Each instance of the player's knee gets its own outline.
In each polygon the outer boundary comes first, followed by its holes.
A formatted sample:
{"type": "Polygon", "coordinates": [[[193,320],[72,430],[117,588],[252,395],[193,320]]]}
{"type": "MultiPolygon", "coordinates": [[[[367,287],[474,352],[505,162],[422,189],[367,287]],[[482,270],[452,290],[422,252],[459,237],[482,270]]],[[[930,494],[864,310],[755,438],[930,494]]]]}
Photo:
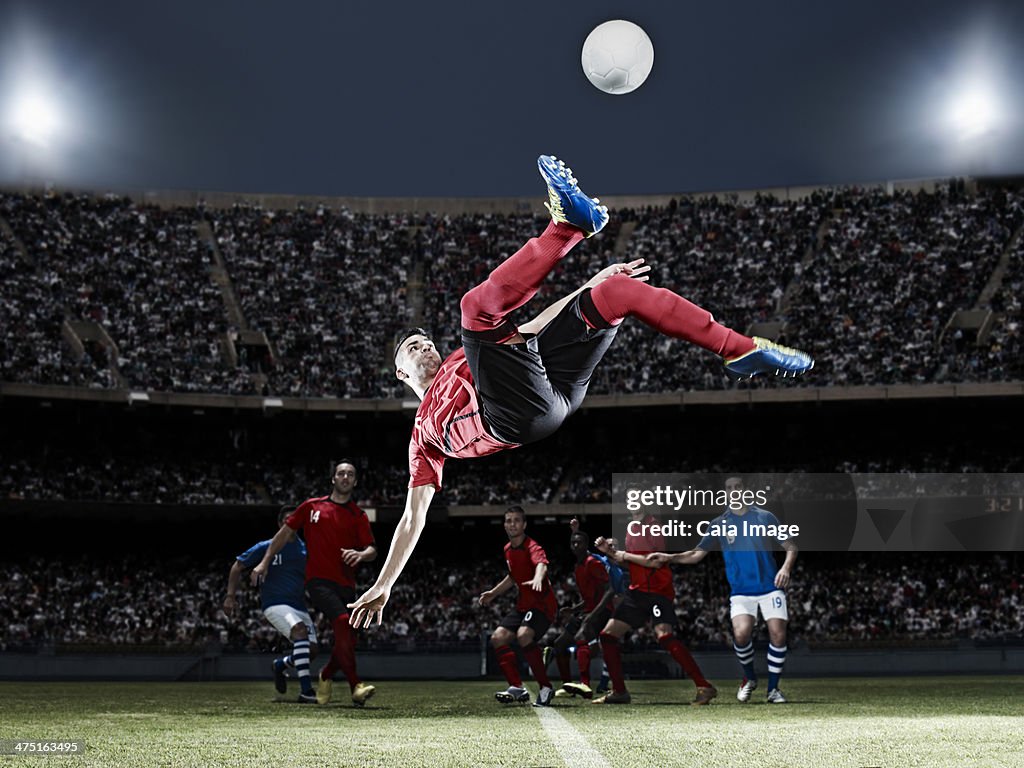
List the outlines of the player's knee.
{"type": "Polygon", "coordinates": [[[492,633],[491,638],[492,646],[496,648],[507,645],[511,642],[511,633],[503,628],[499,628],[492,633]]]}
{"type": "Polygon", "coordinates": [[[292,627],[290,634],[291,639],[294,641],[299,641],[308,639],[308,631],[304,624],[300,623],[292,627]]]}
{"type": "Polygon", "coordinates": [[[521,628],[517,634],[517,641],[520,646],[524,648],[532,644],[533,644],[535,635],[532,629],[526,628],[521,628]]]}

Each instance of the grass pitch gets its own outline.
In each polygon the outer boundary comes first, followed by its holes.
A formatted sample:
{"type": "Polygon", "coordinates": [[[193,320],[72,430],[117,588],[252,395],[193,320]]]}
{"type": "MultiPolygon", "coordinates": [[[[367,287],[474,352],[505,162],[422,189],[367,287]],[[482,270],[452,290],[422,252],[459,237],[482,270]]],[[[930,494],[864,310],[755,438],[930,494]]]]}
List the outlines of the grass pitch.
{"type": "Polygon", "coordinates": [[[791,703],[767,706],[760,688],[748,704],[737,703],[731,683],[710,707],[690,707],[693,685],[678,681],[633,682],[633,705],[599,707],[580,700],[558,700],[553,710],[540,712],[528,706],[503,706],[492,700],[497,682],[382,682],[377,695],[364,710],[348,705],[344,684],[336,685],[339,702],[323,707],[275,701],[271,683],[0,683],[0,739],[85,740],[86,754],[75,757],[2,757],[0,763],[39,766],[245,766],[249,768],[292,766],[610,766],[791,767],[848,766],[852,768],[915,766],[931,768],[974,766],[1024,768],[1024,728],[1021,724],[1021,677],[787,680],[783,687],[791,703]]]}

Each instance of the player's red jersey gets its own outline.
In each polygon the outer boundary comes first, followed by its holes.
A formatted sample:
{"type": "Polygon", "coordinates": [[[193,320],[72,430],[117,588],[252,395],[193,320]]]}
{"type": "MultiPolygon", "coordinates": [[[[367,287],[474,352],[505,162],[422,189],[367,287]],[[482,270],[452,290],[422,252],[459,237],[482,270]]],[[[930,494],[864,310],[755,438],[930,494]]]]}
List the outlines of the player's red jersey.
{"type": "Polygon", "coordinates": [[[367,515],[352,501],[342,504],[336,503],[328,496],[309,499],[301,504],[286,520],[286,524],[294,530],[302,530],[307,547],[306,580],[318,578],[332,581],[344,586],[355,587],[355,568],[343,563],[341,549],[363,549],[375,543],[367,515]]]}
{"type": "Polygon", "coordinates": [[[575,581],[583,602],[583,610],[588,613],[594,610],[607,590],[609,578],[606,568],[600,560],[588,554],[585,561],[575,567],[575,581]]]}
{"type": "Polygon", "coordinates": [[[441,487],[443,465],[446,458],[468,458],[484,456],[518,446],[497,440],[486,431],[476,391],[464,351],[461,347],[443,361],[433,381],[426,391],[416,414],[409,450],[410,487],[433,484],[437,489],[441,487]]]}
{"type": "MultiPolygon", "coordinates": [[[[655,570],[629,562],[630,584],[630,589],[659,594],[671,599],[675,598],[671,569],[667,565],[655,570]]],[[[652,552],[663,551],[664,547],[664,538],[660,535],[653,535],[648,532],[643,532],[637,536],[630,535],[627,528],[627,534],[625,540],[625,552],[641,555],[645,555],[652,552]]],[[[649,515],[641,521],[641,525],[656,525],[659,521],[654,517],[649,515]]]]}
{"type": "Polygon", "coordinates": [[[514,547],[509,541],[504,548],[504,554],[510,575],[518,587],[519,592],[516,607],[517,611],[539,610],[551,619],[554,618],[557,608],[557,602],[549,580],[545,576],[542,589],[539,593],[523,582],[531,581],[534,577],[537,563],[548,563],[545,552],[540,545],[529,537],[525,537],[521,545],[514,547]]]}

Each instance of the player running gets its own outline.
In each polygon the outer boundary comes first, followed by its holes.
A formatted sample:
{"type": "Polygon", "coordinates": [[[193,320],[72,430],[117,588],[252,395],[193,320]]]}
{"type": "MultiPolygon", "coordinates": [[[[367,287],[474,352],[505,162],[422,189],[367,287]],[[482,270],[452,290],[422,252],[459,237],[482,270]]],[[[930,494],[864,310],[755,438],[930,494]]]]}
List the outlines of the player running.
{"type": "MultiPolygon", "coordinates": [[[[675,592],[670,568],[648,560],[646,556],[664,547],[663,537],[642,528],[638,535],[628,534],[625,539],[625,551],[618,550],[613,539],[599,538],[595,543],[597,549],[619,563],[628,565],[630,574],[630,586],[625,596],[600,634],[601,643],[612,684],[612,691],[594,701],[595,704],[629,704],[632,697],[626,688],[621,655],[621,642],[627,633],[651,621],[658,643],[683,669],[696,686],[696,693],[692,705],[707,705],[717,696],[717,689],[704,677],[700,668],[686,647],[674,634],[677,618],[674,606],[675,592]]],[[[645,525],[657,525],[657,519],[650,515],[644,518],[642,510],[633,513],[634,519],[645,525]]]]}
{"type": "MultiPolygon", "coordinates": [[[[747,702],[758,685],[753,663],[754,654],[752,636],[759,609],[767,625],[769,636],[767,659],[769,672],[767,702],[775,704],[787,702],[779,687],[787,651],[786,641],[788,612],[785,589],[790,583],[792,569],[797,557],[798,547],[791,539],[780,540],[780,544],[787,551],[782,567],[777,567],[772,549],[774,539],[764,536],[744,535],[744,520],[752,525],[779,525],[778,519],[770,511],[738,502],[713,520],[711,525],[724,534],[704,537],[694,550],[677,554],[653,553],[646,559],[653,565],[672,563],[691,565],[701,562],[711,549],[721,549],[731,590],[730,607],[735,651],[744,675],[737,693],[737,700],[747,702]]],[[[739,499],[744,489],[742,477],[726,478],[724,487],[730,499],[739,499]]]]}
{"type": "Polygon", "coordinates": [[[524,532],[527,524],[525,510],[519,506],[512,506],[505,511],[504,526],[509,540],[504,547],[504,555],[509,573],[493,588],[482,593],[478,599],[481,606],[488,606],[496,597],[517,586],[518,596],[515,609],[503,618],[490,638],[499,664],[509,684],[508,690],[495,693],[496,700],[505,703],[529,701],[530,696],[522,684],[516,656],[510,645],[514,639],[522,649],[525,657],[540,687],[534,706],[549,706],[553,697],[553,688],[542,660],[542,653],[536,641],[544,635],[554,619],[558,604],[547,576],[548,562],[544,549],[524,532]]]}
{"type": "Polygon", "coordinates": [[[445,459],[479,457],[540,440],[554,432],[581,405],[593,373],[626,317],[634,317],[667,336],[692,342],[723,358],[727,372],[741,378],[767,373],[795,376],[808,371],[814,363],[806,353],[740,334],[714,321],[710,313],[667,289],[650,287],[642,259],[607,267],[573,293],[550,306],[529,322],[517,327],[508,317],[532,298],[548,274],[578,242],[599,232],[608,223],[607,209],[581,191],[569,168],[552,156],[540,156],[537,165],[547,185],[551,222],[540,236],[532,239],[495,269],[484,282],[466,293],[461,302],[462,347],[443,360],[424,328],[408,329],[399,336],[395,349],[396,375],[421,398],[409,447],[410,484],[405,510],[376,583],[352,604],[352,624],[366,626],[381,619],[384,606],[421,533],[430,502],[441,485],[445,459]]]}
{"type": "MultiPolygon", "coordinates": [[[[305,543],[293,534],[280,551],[273,557],[260,589],[261,605],[265,617],[275,629],[292,643],[292,654],[272,661],[272,672],[276,691],[283,697],[287,692],[286,669],[295,669],[300,685],[299,703],[316,703],[316,696],[310,680],[310,661],[315,656],[317,639],[314,624],[305,606],[304,589],[307,554],[305,543]]],[[[272,540],[265,540],[256,544],[237,557],[230,570],[223,610],[231,617],[237,613],[236,594],[244,572],[260,563],[272,540]]],[[[278,527],[282,526],[291,508],[283,506],[278,515],[278,527]]]]}

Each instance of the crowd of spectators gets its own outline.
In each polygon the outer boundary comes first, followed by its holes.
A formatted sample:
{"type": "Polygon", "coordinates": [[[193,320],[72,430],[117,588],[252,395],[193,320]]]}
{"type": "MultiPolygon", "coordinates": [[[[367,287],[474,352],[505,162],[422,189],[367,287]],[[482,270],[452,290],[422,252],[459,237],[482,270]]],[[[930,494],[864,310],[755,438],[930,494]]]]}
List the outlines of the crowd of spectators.
{"type": "MultiPolygon", "coordinates": [[[[262,616],[256,589],[240,590],[238,618],[227,617],[221,609],[230,563],[134,557],[116,561],[91,557],[62,561],[38,557],[0,564],[0,650],[43,650],[61,646],[110,646],[152,650],[211,646],[228,652],[267,651],[279,647],[281,640],[262,616]]],[[[856,642],[947,641],[957,639],[1022,641],[1024,635],[1024,563],[1019,554],[803,554],[789,590],[791,647],[856,642]]],[[[497,554],[492,561],[469,562],[415,557],[392,594],[385,624],[361,633],[361,648],[410,651],[442,647],[476,648],[511,605],[509,597],[483,609],[475,598],[499,580],[504,566],[497,554]]],[[[689,643],[710,648],[729,647],[728,587],[720,560],[713,556],[700,567],[675,570],[676,604],[682,634],[689,643]]],[[[555,543],[546,543],[560,606],[576,600],[571,566],[555,543]]],[[[632,648],[655,648],[656,642],[649,628],[642,628],[629,639],[632,648]]],[[[329,643],[329,627],[321,620],[319,634],[329,643]]]]}
{"type": "MultiPolygon", "coordinates": [[[[310,397],[407,397],[390,368],[391,333],[415,320],[434,332],[440,350],[457,348],[460,297],[546,224],[532,213],[440,215],[361,214],[321,206],[278,211],[242,204],[229,209],[157,208],[110,196],[3,194],[0,212],[13,236],[0,232],[0,270],[3,274],[3,380],[84,386],[310,397]],[[213,278],[215,253],[198,233],[204,219],[211,226],[241,310],[241,328],[229,322],[229,301],[213,278]],[[111,339],[74,352],[61,333],[64,319],[96,322],[111,339]],[[264,332],[268,345],[261,354],[230,342],[243,330],[264,332]]],[[[982,186],[974,192],[955,181],[928,192],[846,189],[820,191],[803,199],[683,198],[665,206],[615,210],[603,235],[580,244],[519,314],[523,320],[616,260],[644,257],[653,268],[651,284],[671,288],[710,310],[719,320],[743,332],[756,323],[778,323],[785,342],[811,350],[819,364],[805,386],[1020,378],[1020,241],[992,306],[998,316],[982,347],[956,333],[940,344],[953,311],[973,308],[1024,216],[1024,199],[1018,191],[982,186]]],[[[714,356],[627,322],[592,383],[593,393],[733,388],[714,356]]]]}

